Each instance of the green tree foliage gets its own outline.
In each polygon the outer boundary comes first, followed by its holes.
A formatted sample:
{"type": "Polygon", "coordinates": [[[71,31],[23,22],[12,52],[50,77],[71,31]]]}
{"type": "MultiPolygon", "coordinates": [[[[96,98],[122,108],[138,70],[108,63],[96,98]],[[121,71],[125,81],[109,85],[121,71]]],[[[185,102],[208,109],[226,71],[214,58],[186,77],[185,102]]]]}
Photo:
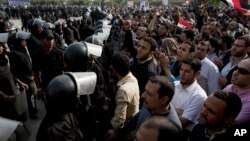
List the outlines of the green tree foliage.
{"type": "Polygon", "coordinates": [[[217,4],[222,0],[207,0],[208,3],[217,4]]]}

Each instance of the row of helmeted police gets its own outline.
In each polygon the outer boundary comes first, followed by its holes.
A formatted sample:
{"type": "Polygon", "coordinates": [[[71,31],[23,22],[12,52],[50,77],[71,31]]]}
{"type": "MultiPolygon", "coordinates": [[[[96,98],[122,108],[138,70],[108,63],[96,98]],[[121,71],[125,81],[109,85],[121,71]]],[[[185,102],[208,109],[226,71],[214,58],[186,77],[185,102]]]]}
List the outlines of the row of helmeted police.
{"type": "Polygon", "coordinates": [[[92,15],[95,19],[102,19],[105,17],[105,13],[103,12],[102,12],[101,8],[96,9],[95,7],[88,7],[81,5],[66,5],[68,4],[60,5],[51,5],[53,4],[48,5],[44,5],[38,4],[40,5],[22,5],[6,7],[0,7],[0,11],[2,8],[2,11],[6,11],[6,15],[10,18],[25,18],[27,13],[33,13],[31,14],[35,17],[41,17],[47,14],[50,14],[55,16],[56,17],[61,17],[66,19],[69,17],[74,16],[78,17],[77,16],[83,15],[87,13],[92,15]]]}
{"type": "MultiPolygon", "coordinates": [[[[106,94],[107,90],[107,75],[103,74],[104,72],[103,62],[101,58],[104,54],[103,49],[103,43],[108,39],[111,28],[109,19],[113,18],[109,14],[108,19],[100,20],[96,22],[95,31],[93,35],[86,37],[86,41],[76,40],[69,44],[61,44],[62,47],[54,46],[55,49],[58,49],[63,52],[64,72],[63,74],[56,76],[46,85],[44,101],[45,100],[46,114],[39,128],[37,136],[37,141],[54,140],[62,141],[63,140],[86,140],[86,141],[95,139],[99,140],[103,139],[108,128],[110,118],[109,99],[106,94]]],[[[16,79],[13,79],[13,75],[11,71],[12,64],[8,62],[8,55],[13,49],[18,40],[30,40],[27,43],[27,48],[32,64],[33,54],[44,46],[40,41],[40,37],[45,36],[55,40],[55,44],[58,44],[57,37],[61,37],[56,32],[56,26],[66,24],[68,25],[68,20],[74,22],[78,20],[82,20],[82,18],[71,18],[67,20],[59,19],[55,24],[36,18],[29,21],[28,25],[29,25],[30,32],[19,31],[15,33],[0,33],[0,66],[0,78],[1,84],[9,85],[9,90],[3,91],[3,95],[7,95],[9,97],[15,97],[11,104],[15,106],[11,109],[16,113],[17,107],[23,107],[17,114],[18,117],[25,113],[26,115],[28,108],[27,99],[21,99],[16,97],[20,94],[20,89],[18,89],[16,79]],[[3,82],[2,80],[8,80],[8,83],[3,82]]],[[[27,119],[27,116],[19,122],[19,118],[11,118],[0,115],[1,126],[0,130],[0,140],[4,141],[9,139],[16,135],[16,140],[26,140],[27,135],[17,136],[23,121],[24,123],[27,119]],[[13,121],[9,119],[14,119],[13,121]]],[[[63,34],[61,39],[65,40],[63,34]]]]}

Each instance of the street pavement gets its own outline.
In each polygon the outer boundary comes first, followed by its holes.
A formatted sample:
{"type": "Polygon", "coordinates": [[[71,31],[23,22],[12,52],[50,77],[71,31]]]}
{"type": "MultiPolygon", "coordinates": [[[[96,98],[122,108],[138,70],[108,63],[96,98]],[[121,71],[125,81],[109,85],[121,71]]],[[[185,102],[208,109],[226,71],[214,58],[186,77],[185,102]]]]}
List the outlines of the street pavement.
{"type": "Polygon", "coordinates": [[[40,99],[38,100],[36,100],[37,110],[37,117],[39,118],[35,119],[28,119],[28,120],[25,124],[29,132],[29,137],[28,141],[36,141],[36,136],[37,132],[42,120],[46,113],[45,111],[44,102],[40,99]]]}

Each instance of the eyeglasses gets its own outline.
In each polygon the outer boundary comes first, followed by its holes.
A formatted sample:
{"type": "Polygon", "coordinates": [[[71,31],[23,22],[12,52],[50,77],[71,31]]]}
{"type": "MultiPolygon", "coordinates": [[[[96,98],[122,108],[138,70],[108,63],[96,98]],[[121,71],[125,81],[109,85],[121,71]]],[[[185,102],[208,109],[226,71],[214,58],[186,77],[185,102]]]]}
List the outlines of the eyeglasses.
{"type": "Polygon", "coordinates": [[[243,68],[236,66],[234,67],[234,71],[238,70],[238,74],[239,73],[243,75],[250,75],[250,72],[247,70],[243,68]]]}
{"type": "Polygon", "coordinates": [[[245,47],[244,45],[232,44],[232,47],[238,47],[236,48],[245,47]]]}

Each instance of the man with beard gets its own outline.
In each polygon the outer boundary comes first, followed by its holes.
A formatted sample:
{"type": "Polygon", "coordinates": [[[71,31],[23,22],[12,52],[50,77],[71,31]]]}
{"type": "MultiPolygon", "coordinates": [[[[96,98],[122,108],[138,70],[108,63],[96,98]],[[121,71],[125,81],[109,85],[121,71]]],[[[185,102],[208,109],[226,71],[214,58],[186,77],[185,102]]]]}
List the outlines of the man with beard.
{"type": "Polygon", "coordinates": [[[175,82],[175,93],[171,103],[172,103],[177,112],[179,118],[182,124],[183,130],[184,135],[187,139],[190,133],[197,122],[203,102],[204,102],[207,97],[206,93],[197,82],[197,78],[199,77],[201,69],[201,63],[199,59],[195,58],[186,58],[188,59],[184,60],[181,66],[180,73],[180,81],[175,82]]]}
{"type": "MultiPolygon", "coordinates": [[[[154,62],[154,59],[153,54],[156,49],[157,44],[155,40],[153,38],[149,37],[145,37],[140,41],[140,45],[138,47],[136,51],[136,60],[132,60],[135,61],[132,63],[131,70],[132,74],[137,78],[139,86],[140,94],[141,95],[144,90],[146,84],[150,77],[156,75],[157,73],[157,66],[154,62]]],[[[143,102],[141,98],[140,101],[140,109],[141,107],[143,102]]]]}
{"type": "MultiPolygon", "coordinates": [[[[240,98],[236,94],[232,93],[229,93],[221,91],[216,91],[214,94],[209,96],[204,103],[204,104],[201,111],[199,122],[199,124],[195,126],[191,134],[189,141],[216,141],[229,140],[236,139],[235,134],[236,129],[239,129],[234,125],[235,119],[241,110],[242,104],[240,98]]],[[[239,137],[240,141],[244,140],[244,137],[239,137]]]]}

